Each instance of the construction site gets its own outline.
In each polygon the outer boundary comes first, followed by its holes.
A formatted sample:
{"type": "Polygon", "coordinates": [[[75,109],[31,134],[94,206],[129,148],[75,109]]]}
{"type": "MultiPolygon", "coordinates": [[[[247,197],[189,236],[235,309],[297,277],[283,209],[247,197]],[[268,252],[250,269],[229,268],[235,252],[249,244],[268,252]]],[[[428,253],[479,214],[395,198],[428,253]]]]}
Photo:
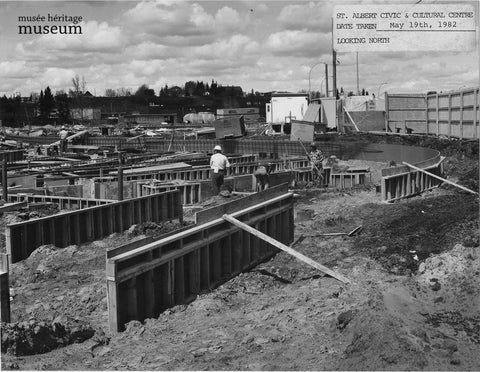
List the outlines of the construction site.
{"type": "Polygon", "coordinates": [[[56,135],[30,136],[18,132],[5,136],[0,157],[2,161],[1,250],[1,370],[479,370],[480,362],[479,147],[479,88],[441,94],[388,97],[383,117],[370,111],[328,111],[328,105],[311,105],[301,121],[292,118],[278,126],[243,122],[243,116],[214,121],[214,128],[200,128],[188,123],[174,123],[151,137],[143,132],[128,136],[110,134],[92,135],[92,128],[71,129],[66,152],[53,149],[60,144],[56,135]],[[211,189],[210,155],[218,144],[230,162],[220,194],[211,189]],[[313,142],[324,154],[322,179],[314,179],[307,147],[313,142]],[[253,172],[267,163],[272,167],[268,188],[262,190],[253,172]]]}

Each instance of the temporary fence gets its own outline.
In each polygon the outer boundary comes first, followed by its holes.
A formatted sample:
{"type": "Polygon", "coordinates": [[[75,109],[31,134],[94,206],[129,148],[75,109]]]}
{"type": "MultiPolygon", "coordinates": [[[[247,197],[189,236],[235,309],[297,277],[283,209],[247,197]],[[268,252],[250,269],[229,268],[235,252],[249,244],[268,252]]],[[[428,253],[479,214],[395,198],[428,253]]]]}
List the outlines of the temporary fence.
{"type": "Polygon", "coordinates": [[[80,244],[103,238],[115,232],[122,232],[133,225],[149,221],[159,222],[177,219],[183,221],[183,212],[179,190],[174,190],[161,193],[135,198],[69,212],[12,224],[6,226],[6,249],[12,263],[26,259],[38,247],[45,244],[53,244],[60,248],[75,244],[80,244]]]}
{"type": "MultiPolygon", "coordinates": [[[[381,191],[382,195],[382,201],[389,202],[412,196],[431,189],[440,185],[442,181],[432,176],[418,170],[414,170],[407,166],[399,166],[397,167],[382,169],[381,191]]],[[[439,155],[436,157],[414,165],[427,171],[433,174],[441,177],[443,174],[443,162],[444,158],[439,155]]]]}
{"type": "Polygon", "coordinates": [[[479,88],[473,88],[442,93],[416,94],[386,94],[386,129],[393,132],[418,133],[460,138],[461,139],[478,139],[480,135],[479,129],[480,113],[480,107],[479,88]]]}
{"type": "MultiPolygon", "coordinates": [[[[276,253],[277,249],[266,242],[236,227],[219,217],[220,208],[214,211],[215,219],[140,247],[125,251],[107,253],[106,271],[107,277],[109,324],[111,331],[122,331],[126,323],[132,320],[143,321],[147,318],[157,317],[164,310],[175,305],[191,302],[203,291],[212,289],[241,272],[258,264],[276,253]]],[[[253,206],[231,213],[232,216],[285,244],[293,242],[293,193],[287,193],[259,203],[255,198],[253,206]]],[[[257,197],[266,191],[251,196],[257,197]]]]}

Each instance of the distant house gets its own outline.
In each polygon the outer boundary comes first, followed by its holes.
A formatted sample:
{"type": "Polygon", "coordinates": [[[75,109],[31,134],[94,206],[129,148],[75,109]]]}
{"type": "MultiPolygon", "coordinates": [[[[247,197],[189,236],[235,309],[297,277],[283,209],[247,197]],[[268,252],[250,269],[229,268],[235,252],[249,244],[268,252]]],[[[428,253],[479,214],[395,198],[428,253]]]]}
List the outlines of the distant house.
{"type": "Polygon", "coordinates": [[[243,89],[239,86],[223,86],[222,89],[225,95],[230,96],[238,97],[242,97],[243,95],[243,89]]]}
{"type": "Polygon", "coordinates": [[[184,94],[184,92],[182,88],[177,86],[173,86],[173,87],[167,89],[166,91],[166,95],[169,96],[174,97],[183,96],[184,94]]]}
{"type": "Polygon", "coordinates": [[[88,91],[87,91],[82,95],[85,97],[95,97],[88,91]]]}
{"type": "Polygon", "coordinates": [[[75,120],[82,120],[99,121],[101,118],[101,109],[99,108],[70,108],[70,117],[75,120]]]}

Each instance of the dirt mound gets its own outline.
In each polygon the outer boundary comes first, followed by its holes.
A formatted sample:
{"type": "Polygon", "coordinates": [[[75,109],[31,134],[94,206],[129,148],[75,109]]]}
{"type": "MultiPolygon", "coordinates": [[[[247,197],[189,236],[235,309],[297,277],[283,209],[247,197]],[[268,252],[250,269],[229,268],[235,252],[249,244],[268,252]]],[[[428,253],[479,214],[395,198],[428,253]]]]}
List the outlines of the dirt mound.
{"type": "Polygon", "coordinates": [[[132,237],[142,235],[154,237],[157,237],[186,226],[190,223],[184,222],[183,224],[179,224],[178,221],[167,221],[161,223],[149,222],[145,222],[141,224],[134,225],[128,229],[127,234],[132,237]]]}
{"type": "Polygon", "coordinates": [[[79,322],[70,322],[65,324],[55,321],[50,324],[39,321],[31,320],[27,322],[13,323],[1,323],[2,343],[1,341],[2,351],[17,356],[21,356],[45,353],[57,348],[65,346],[69,344],[82,342],[92,337],[95,332],[93,328],[86,324],[79,322]]]}
{"type": "Polygon", "coordinates": [[[362,206],[363,222],[364,229],[355,240],[359,249],[363,250],[375,259],[380,261],[389,270],[394,273],[415,272],[421,262],[434,253],[440,253],[453,247],[455,243],[465,241],[470,245],[478,244],[478,197],[457,193],[453,195],[442,190],[435,190],[421,197],[409,199],[389,206],[374,204],[362,206]]]}

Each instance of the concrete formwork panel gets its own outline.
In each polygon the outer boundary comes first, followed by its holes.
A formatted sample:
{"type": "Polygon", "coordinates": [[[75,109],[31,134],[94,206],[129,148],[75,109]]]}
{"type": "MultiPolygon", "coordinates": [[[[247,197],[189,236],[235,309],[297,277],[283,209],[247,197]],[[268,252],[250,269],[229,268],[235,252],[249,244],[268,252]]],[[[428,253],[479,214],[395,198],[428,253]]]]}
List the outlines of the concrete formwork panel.
{"type": "MultiPolygon", "coordinates": [[[[232,225],[220,217],[208,222],[159,240],[107,258],[106,265],[109,321],[110,331],[122,331],[126,323],[132,320],[142,321],[148,318],[157,316],[163,311],[172,306],[193,301],[202,290],[212,289],[241,272],[258,264],[276,253],[277,249],[264,241],[232,225]]],[[[293,242],[293,194],[288,193],[230,214],[234,217],[285,244],[293,242]]]]}

